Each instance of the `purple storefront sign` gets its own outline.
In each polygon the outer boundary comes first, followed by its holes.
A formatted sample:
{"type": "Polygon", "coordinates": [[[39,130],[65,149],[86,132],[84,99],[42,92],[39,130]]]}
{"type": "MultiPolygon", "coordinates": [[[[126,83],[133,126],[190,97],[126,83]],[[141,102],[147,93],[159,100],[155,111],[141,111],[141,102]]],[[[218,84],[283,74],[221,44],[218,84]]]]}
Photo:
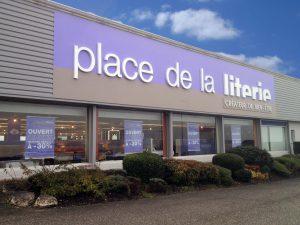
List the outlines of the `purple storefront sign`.
{"type": "Polygon", "coordinates": [[[241,140],[241,126],[237,125],[231,125],[231,131],[232,143],[232,147],[235,147],[240,146],[242,141],[241,140]]]}
{"type": "Polygon", "coordinates": [[[199,128],[199,124],[195,123],[187,123],[187,129],[188,147],[188,151],[200,151],[200,137],[199,128]]]}
{"type": "MultiPolygon", "coordinates": [[[[127,58],[131,58],[135,59],[137,63],[144,61],[151,63],[153,70],[153,79],[150,83],[164,85],[168,88],[166,81],[166,70],[171,67],[175,67],[176,63],[180,64],[180,71],[186,70],[190,72],[192,79],[191,90],[201,90],[201,68],[203,71],[204,75],[210,75],[214,81],[214,88],[215,94],[224,95],[224,74],[232,75],[239,78],[240,82],[250,88],[259,86],[258,81],[265,88],[269,90],[272,97],[271,102],[275,100],[274,91],[274,80],[272,75],[267,73],[236,64],[184,49],[122,30],[107,26],[78,17],[60,12],[55,12],[54,54],[54,66],[57,68],[62,68],[74,71],[74,46],[89,48],[95,56],[95,65],[91,71],[95,74],[99,74],[97,70],[98,66],[100,60],[104,62],[103,56],[111,52],[118,56],[121,61],[127,58]],[[98,59],[97,46],[100,42],[102,59],[98,59]]],[[[79,56],[80,65],[85,68],[89,67],[92,58],[83,52],[79,56]]],[[[127,70],[128,74],[132,75],[137,69],[129,62],[127,70]]],[[[140,82],[140,77],[137,77],[133,82],[140,82]]],[[[245,97],[251,99],[251,95],[245,97]]],[[[173,75],[171,79],[175,79],[173,75]]],[[[125,79],[123,75],[122,79],[125,79]]]]}
{"type": "Polygon", "coordinates": [[[124,123],[124,137],[125,151],[124,149],[125,154],[130,153],[142,152],[143,150],[143,138],[142,121],[129,120],[125,120],[124,123]]]}
{"type": "Polygon", "coordinates": [[[33,159],[38,158],[36,159],[47,158],[54,158],[55,131],[55,118],[49,117],[27,117],[26,135],[25,152],[25,159],[29,159],[29,158],[33,159]]]}

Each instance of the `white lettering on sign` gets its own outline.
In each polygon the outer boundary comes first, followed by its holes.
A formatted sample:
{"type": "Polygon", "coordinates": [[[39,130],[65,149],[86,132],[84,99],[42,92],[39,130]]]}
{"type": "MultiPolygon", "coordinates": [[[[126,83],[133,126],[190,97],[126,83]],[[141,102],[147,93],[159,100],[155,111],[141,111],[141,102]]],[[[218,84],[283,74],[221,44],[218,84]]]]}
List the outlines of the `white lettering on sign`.
{"type": "Polygon", "coordinates": [[[47,135],[51,135],[53,134],[53,130],[45,129],[29,129],[27,130],[28,134],[34,134],[34,135],[38,134],[47,135]]]}
{"type": "Polygon", "coordinates": [[[215,93],[214,84],[214,80],[212,76],[208,75],[204,75],[204,70],[205,69],[201,68],[201,75],[200,73],[201,79],[201,91],[204,92],[211,93],[215,93]]]}
{"type": "Polygon", "coordinates": [[[122,60],[119,57],[119,56],[113,53],[108,53],[104,55],[102,51],[102,44],[98,42],[97,46],[97,50],[96,57],[92,49],[85,47],[78,47],[76,44],[74,47],[74,70],[73,79],[79,79],[79,71],[86,72],[90,72],[94,69],[97,63],[97,73],[100,75],[103,71],[105,75],[111,77],[115,77],[120,78],[124,77],[129,80],[135,80],[139,77],[142,82],[149,83],[153,80],[153,67],[148,61],[143,61],[139,63],[133,58],[129,57],[122,60]],[[79,61],[80,54],[84,52],[88,54],[90,60],[88,68],[86,68],[81,65],[79,61]],[[129,63],[134,70],[130,75],[127,67],[128,67],[129,63]]]}
{"type": "Polygon", "coordinates": [[[172,87],[178,87],[178,89],[181,85],[184,89],[190,89],[192,85],[192,77],[189,71],[185,70],[180,71],[180,66],[178,62],[177,62],[175,67],[169,67],[166,71],[166,80],[168,84],[172,87]],[[171,79],[172,78],[174,79],[171,79]]]}
{"type": "MultiPolygon", "coordinates": [[[[102,44],[97,42],[97,48],[95,54],[92,49],[85,47],[74,46],[74,70],[73,79],[79,79],[79,71],[86,72],[86,73],[91,72],[95,69],[99,75],[103,74],[109,77],[118,78],[124,78],[131,81],[139,80],[145,83],[151,83],[153,80],[154,71],[151,63],[147,61],[139,61],[132,57],[121,58],[116,53],[104,53],[102,50],[102,44]],[[86,64],[80,63],[80,57],[82,54],[86,54],[85,63],[86,64]]],[[[272,98],[270,89],[264,88],[262,81],[256,81],[253,86],[253,78],[251,85],[246,83],[242,83],[239,77],[225,72],[223,78],[224,95],[226,96],[233,97],[256,100],[265,102],[267,101],[271,101],[272,98]]],[[[185,68],[183,69],[179,62],[175,62],[175,66],[166,67],[165,74],[165,82],[171,87],[178,88],[182,88],[186,90],[191,89],[193,85],[193,77],[190,71],[185,68]]],[[[215,94],[215,82],[213,74],[207,74],[204,72],[204,68],[200,68],[200,77],[194,77],[200,79],[199,83],[194,86],[204,93],[215,94]]],[[[162,74],[157,74],[157,76],[162,76],[162,74]]]]}
{"type": "Polygon", "coordinates": [[[234,77],[233,75],[224,74],[224,94],[227,96],[240,97],[245,98],[250,97],[254,100],[258,100],[263,101],[271,100],[271,94],[269,90],[267,89],[263,89],[262,84],[261,82],[257,82],[257,86],[254,86],[250,87],[249,85],[245,84],[241,84],[240,80],[238,77],[234,77]]]}
{"type": "Polygon", "coordinates": [[[268,104],[262,103],[252,103],[243,101],[239,101],[234,99],[224,99],[224,108],[229,109],[239,110],[248,111],[258,112],[267,113],[272,113],[272,106],[268,104]]]}
{"type": "Polygon", "coordinates": [[[74,47],[74,78],[77,79],[78,79],[78,74],[79,70],[85,72],[91,72],[93,69],[95,65],[95,57],[93,53],[89,48],[85,47],[78,47],[76,44],[74,47]],[[85,68],[80,65],[79,60],[79,56],[81,52],[85,52],[89,55],[90,59],[90,64],[88,68],[85,68]]]}

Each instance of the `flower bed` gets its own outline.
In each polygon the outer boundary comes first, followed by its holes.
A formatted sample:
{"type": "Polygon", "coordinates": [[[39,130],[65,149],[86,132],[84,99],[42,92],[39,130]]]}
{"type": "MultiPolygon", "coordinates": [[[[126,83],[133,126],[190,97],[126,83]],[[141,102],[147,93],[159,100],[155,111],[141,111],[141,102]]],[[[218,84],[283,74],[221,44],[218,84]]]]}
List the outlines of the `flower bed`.
{"type": "MultiPolygon", "coordinates": [[[[27,196],[34,194],[35,198],[42,196],[39,199],[55,197],[58,201],[58,205],[81,204],[126,199],[138,198],[180,191],[205,189],[205,187],[228,186],[242,182],[250,182],[254,183],[267,181],[272,177],[274,173],[287,177],[297,174],[300,170],[300,161],[299,156],[284,156],[273,160],[272,169],[271,173],[262,171],[262,165],[245,165],[243,159],[239,156],[232,153],[227,153],[215,156],[213,162],[219,164],[206,163],[190,160],[163,159],[151,153],[139,153],[124,157],[124,162],[128,171],[124,170],[113,170],[103,171],[98,168],[91,169],[77,168],[70,166],[63,166],[58,169],[50,169],[46,167],[38,171],[30,170],[24,166],[24,173],[29,175],[28,179],[6,181],[0,185],[3,186],[7,196],[12,196],[11,193],[22,191],[30,192],[27,196]],[[142,169],[137,172],[132,169],[138,169],[133,162],[137,162],[145,164],[142,169]],[[155,171],[156,178],[151,176],[151,171],[155,171]],[[227,166],[228,168],[221,167],[220,165],[227,166]]],[[[32,200],[27,204],[33,204],[32,200]]]]}

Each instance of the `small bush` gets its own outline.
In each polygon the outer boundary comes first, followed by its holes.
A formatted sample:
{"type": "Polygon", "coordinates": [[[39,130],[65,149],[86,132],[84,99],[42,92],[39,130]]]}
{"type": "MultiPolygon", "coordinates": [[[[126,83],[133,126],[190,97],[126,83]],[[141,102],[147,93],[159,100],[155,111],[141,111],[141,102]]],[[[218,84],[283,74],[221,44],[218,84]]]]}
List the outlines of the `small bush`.
{"type": "Polygon", "coordinates": [[[104,199],[104,194],[103,190],[99,188],[98,184],[103,181],[104,177],[103,173],[99,170],[89,170],[83,169],[73,168],[65,171],[57,172],[45,171],[39,172],[29,177],[28,180],[31,190],[38,194],[46,194],[54,196],[59,199],[70,198],[80,195],[104,199]]]}
{"type": "Polygon", "coordinates": [[[276,173],[277,175],[285,177],[289,177],[291,176],[291,172],[287,169],[285,165],[276,160],[274,160],[272,168],[272,171],[276,173]]]}
{"type": "Polygon", "coordinates": [[[261,168],[265,166],[268,166],[269,168],[272,166],[273,160],[271,156],[266,150],[262,150],[256,147],[252,146],[242,146],[231,149],[227,152],[230,153],[236,154],[240,156],[244,159],[245,163],[251,165],[259,165],[260,167],[261,168]]]}
{"type": "Polygon", "coordinates": [[[168,188],[167,182],[160,178],[152,178],[150,179],[149,180],[149,192],[156,193],[166,193],[168,188]]]}
{"type": "Polygon", "coordinates": [[[277,161],[285,165],[285,166],[292,174],[298,172],[296,171],[300,171],[300,160],[294,157],[287,156],[283,157],[285,156],[276,158],[277,161]]]}
{"type": "Polygon", "coordinates": [[[212,160],[213,164],[229,169],[233,172],[237,170],[239,170],[244,169],[245,163],[244,159],[238,155],[231,153],[221,153],[216,155],[215,155],[212,160]]]}
{"type": "Polygon", "coordinates": [[[169,159],[165,161],[165,179],[169,184],[180,185],[182,186],[187,185],[196,185],[202,183],[212,183],[217,184],[220,182],[219,171],[217,167],[211,164],[198,162],[193,160],[179,160],[169,159]]]}
{"type": "Polygon", "coordinates": [[[155,177],[159,178],[163,178],[164,172],[164,165],[162,157],[156,154],[147,152],[142,152],[144,153],[138,153],[127,155],[124,157],[123,164],[123,168],[128,172],[126,173],[130,176],[141,178],[143,182],[148,182],[150,178],[155,177]]]}
{"type": "Polygon", "coordinates": [[[231,186],[234,182],[234,180],[232,178],[232,174],[231,170],[227,169],[223,167],[218,167],[219,171],[220,179],[221,184],[225,186],[231,186]]]}
{"type": "Polygon", "coordinates": [[[10,180],[6,180],[0,181],[0,194],[3,190],[7,192],[22,191],[27,191],[28,189],[28,180],[26,179],[14,179],[10,180]]]}
{"type": "Polygon", "coordinates": [[[250,182],[251,180],[251,172],[247,170],[243,169],[239,170],[238,170],[233,173],[233,179],[240,182],[250,182]]]}
{"type": "Polygon", "coordinates": [[[269,166],[265,165],[264,166],[260,168],[261,173],[270,173],[271,172],[271,168],[269,166]]]}
{"type": "Polygon", "coordinates": [[[131,194],[131,195],[135,196],[140,194],[141,192],[141,187],[142,183],[140,178],[133,177],[129,176],[127,176],[129,186],[131,194]]]}
{"type": "Polygon", "coordinates": [[[122,169],[111,169],[107,170],[104,170],[103,173],[107,176],[114,175],[118,175],[126,177],[127,175],[127,171],[122,169]]]}
{"type": "Polygon", "coordinates": [[[103,191],[106,195],[107,197],[112,198],[116,198],[129,197],[131,193],[128,180],[123,176],[117,175],[112,175],[105,177],[105,178],[101,183],[100,181],[100,186],[103,191]]]}

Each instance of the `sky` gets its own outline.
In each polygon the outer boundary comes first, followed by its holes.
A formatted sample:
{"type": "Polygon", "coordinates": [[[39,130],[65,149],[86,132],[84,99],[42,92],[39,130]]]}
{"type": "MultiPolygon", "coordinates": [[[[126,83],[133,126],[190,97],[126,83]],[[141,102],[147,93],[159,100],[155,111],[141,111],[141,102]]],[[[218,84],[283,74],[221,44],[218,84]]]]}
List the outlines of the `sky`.
{"type": "Polygon", "coordinates": [[[294,77],[300,78],[300,0],[149,0],[54,0],[57,2],[88,12],[126,24],[143,30],[209,51],[221,54],[228,57],[231,57],[240,61],[294,77]]]}

